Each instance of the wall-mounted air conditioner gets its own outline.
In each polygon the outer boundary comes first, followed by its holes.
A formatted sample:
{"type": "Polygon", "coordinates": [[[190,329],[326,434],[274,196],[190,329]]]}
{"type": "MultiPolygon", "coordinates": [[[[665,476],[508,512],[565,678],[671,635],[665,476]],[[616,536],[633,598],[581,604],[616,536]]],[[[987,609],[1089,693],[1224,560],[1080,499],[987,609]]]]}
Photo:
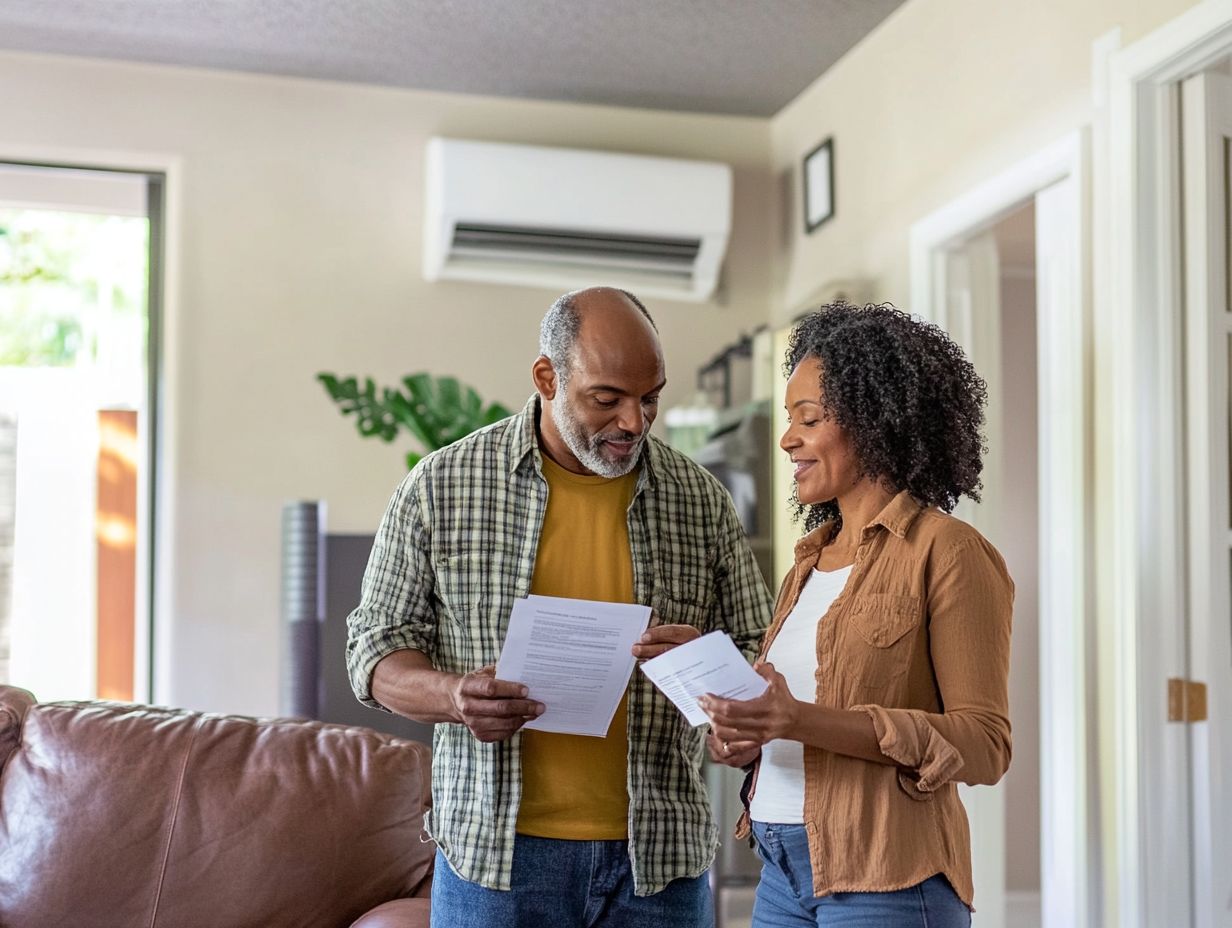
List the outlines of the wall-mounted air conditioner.
{"type": "Polygon", "coordinates": [[[731,229],[731,168],[726,164],[591,151],[433,138],[427,147],[424,253],[423,273],[427,280],[465,280],[544,287],[561,290],[601,284],[622,287],[642,296],[695,301],[707,300],[714,292],[731,229]]]}

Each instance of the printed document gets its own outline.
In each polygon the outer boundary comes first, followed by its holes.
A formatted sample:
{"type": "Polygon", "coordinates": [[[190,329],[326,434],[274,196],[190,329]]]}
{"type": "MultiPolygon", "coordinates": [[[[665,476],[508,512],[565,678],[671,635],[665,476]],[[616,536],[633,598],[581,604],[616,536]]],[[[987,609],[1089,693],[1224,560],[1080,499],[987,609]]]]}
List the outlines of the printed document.
{"type": "Polygon", "coordinates": [[[625,692],[635,661],[631,649],[648,627],[651,607],[533,595],[515,602],[496,670],[496,678],[526,684],[530,698],[544,703],[544,713],[524,726],[531,730],[604,737],[625,692]]]}
{"type": "Polygon", "coordinates": [[[641,669],[647,676],[682,712],[693,727],[709,722],[709,718],[697,703],[697,698],[708,693],[728,699],[747,700],[755,698],[766,690],[768,683],[756,673],[728,635],[721,631],[714,631],[681,645],[642,664],[641,669]]]}

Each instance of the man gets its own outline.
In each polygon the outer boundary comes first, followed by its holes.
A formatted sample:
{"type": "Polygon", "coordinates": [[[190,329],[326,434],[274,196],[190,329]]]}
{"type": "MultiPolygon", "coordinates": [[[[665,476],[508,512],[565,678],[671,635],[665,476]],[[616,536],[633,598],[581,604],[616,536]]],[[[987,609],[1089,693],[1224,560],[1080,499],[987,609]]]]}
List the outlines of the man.
{"type": "Polygon", "coordinates": [[[666,378],[657,332],[642,303],[624,291],[597,287],[564,295],[551,306],[541,325],[540,355],[531,367],[536,392],[521,412],[426,457],[403,481],[385,513],[365,575],[361,604],[349,618],[348,667],[356,694],[364,703],[437,725],[434,734],[433,807],[426,826],[439,847],[433,890],[433,924],[451,928],[566,925],[711,927],[713,917],[706,875],[717,842],[700,770],[703,736],[639,673],[635,673],[605,739],[520,730],[543,710],[520,684],[494,679],[494,669],[514,599],[531,593],[652,606],[652,626],[634,648],[635,657],[646,659],[714,628],[724,629],[752,656],[772,606],[728,496],[710,474],[648,434],[666,378]]]}

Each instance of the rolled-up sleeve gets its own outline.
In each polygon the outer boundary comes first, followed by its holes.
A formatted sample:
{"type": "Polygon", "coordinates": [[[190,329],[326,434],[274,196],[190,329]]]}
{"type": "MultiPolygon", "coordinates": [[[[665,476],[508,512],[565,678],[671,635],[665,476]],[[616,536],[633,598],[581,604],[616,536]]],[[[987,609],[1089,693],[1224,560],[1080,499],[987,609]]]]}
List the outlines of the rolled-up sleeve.
{"type": "Polygon", "coordinates": [[[396,650],[413,649],[432,655],[437,640],[433,606],[434,574],[429,555],[428,532],[425,526],[422,495],[425,491],[424,468],[422,464],[403,480],[387,507],[375,537],[363,580],[360,605],[347,618],[348,634],[346,653],[347,668],[352,688],[359,701],[371,707],[385,709],[371,696],[372,671],[381,659],[396,650]]]}
{"type": "Polygon", "coordinates": [[[943,710],[939,713],[868,705],[853,707],[870,715],[882,753],[901,767],[900,782],[912,798],[924,799],[943,784],[954,780],[972,785],[997,783],[1007,770],[1011,759],[1011,734],[1008,706],[1008,686],[1013,595],[1013,583],[999,554],[986,540],[974,535],[964,539],[940,557],[932,572],[928,598],[930,656],[943,710]]]}

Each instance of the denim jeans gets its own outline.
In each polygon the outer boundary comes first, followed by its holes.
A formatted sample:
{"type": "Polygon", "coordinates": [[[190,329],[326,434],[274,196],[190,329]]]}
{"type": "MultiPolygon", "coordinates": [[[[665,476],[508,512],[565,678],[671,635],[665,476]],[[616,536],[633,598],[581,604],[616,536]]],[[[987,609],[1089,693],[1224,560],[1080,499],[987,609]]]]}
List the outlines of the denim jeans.
{"type": "Polygon", "coordinates": [[[751,928],[970,928],[971,913],[958,897],[944,876],[939,874],[907,889],[888,892],[841,892],[819,898],[813,895],[807,832],[803,826],[753,822],[753,830],[763,867],[754,902],[751,928]]]}
{"type": "Polygon", "coordinates": [[[674,880],[663,891],[649,896],[635,896],[627,841],[559,840],[516,835],[510,891],[493,890],[465,880],[456,874],[438,849],[431,898],[431,923],[434,928],[643,928],[712,928],[715,919],[707,874],[674,880]]]}

